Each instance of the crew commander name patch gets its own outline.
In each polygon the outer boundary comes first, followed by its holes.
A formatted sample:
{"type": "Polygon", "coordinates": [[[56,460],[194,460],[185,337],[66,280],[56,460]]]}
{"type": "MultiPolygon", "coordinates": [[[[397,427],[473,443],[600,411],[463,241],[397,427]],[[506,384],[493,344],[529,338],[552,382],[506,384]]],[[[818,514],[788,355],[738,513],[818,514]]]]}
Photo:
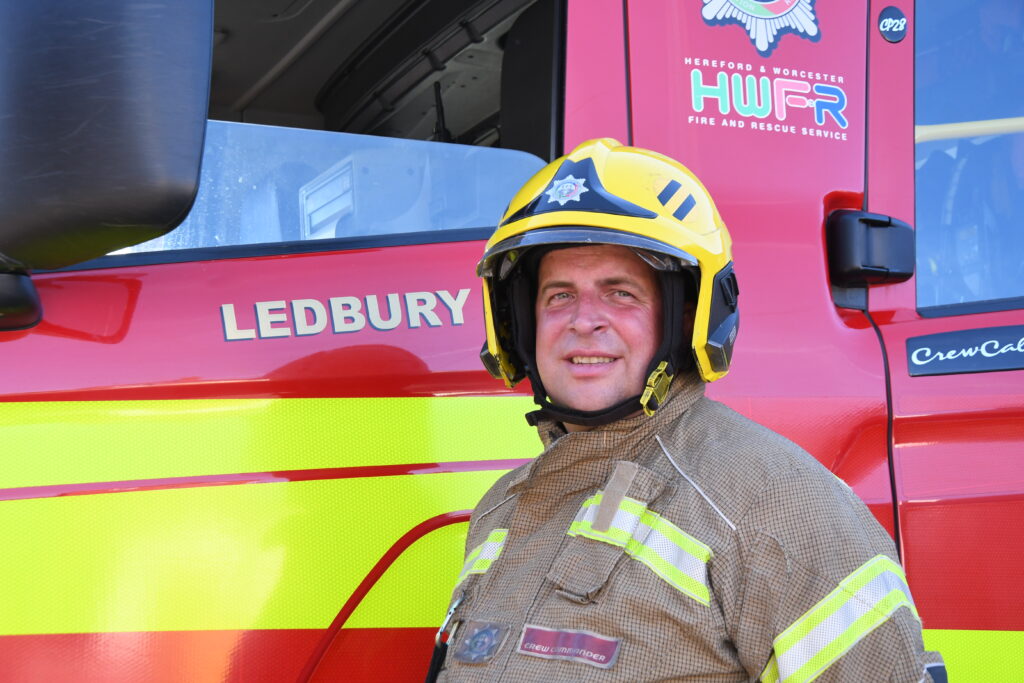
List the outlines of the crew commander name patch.
{"type": "Polygon", "coordinates": [[[525,624],[517,649],[519,653],[542,658],[577,661],[604,669],[610,668],[616,660],[620,644],[620,639],[611,638],[591,632],[578,630],[557,630],[525,624]]]}

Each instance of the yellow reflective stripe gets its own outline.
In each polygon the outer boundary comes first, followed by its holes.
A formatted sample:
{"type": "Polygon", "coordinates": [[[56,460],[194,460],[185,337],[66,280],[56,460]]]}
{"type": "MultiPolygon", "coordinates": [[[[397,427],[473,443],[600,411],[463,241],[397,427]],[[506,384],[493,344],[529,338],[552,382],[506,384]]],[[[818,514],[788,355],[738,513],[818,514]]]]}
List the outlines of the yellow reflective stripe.
{"type": "Polygon", "coordinates": [[[402,553],[369,592],[344,624],[344,628],[380,628],[398,624],[430,624],[436,631],[438,603],[444,611],[460,566],[456,559],[464,552],[468,522],[462,522],[443,527],[429,533],[402,553]],[[435,610],[429,618],[424,612],[429,609],[435,610]],[[424,577],[431,577],[427,582],[424,577]]]}
{"type": "Polygon", "coordinates": [[[530,398],[521,396],[483,397],[442,397],[230,399],[5,402],[0,409],[0,430],[4,438],[5,458],[0,483],[2,488],[221,474],[480,460],[486,458],[523,458],[535,452],[536,436],[512,418],[534,407],[530,398]],[[459,439],[450,438],[452,424],[460,425],[459,439]]]}
{"type": "Polygon", "coordinates": [[[710,601],[710,592],[707,585],[706,566],[712,554],[710,548],[646,507],[643,503],[627,497],[622,500],[607,532],[595,531],[592,526],[604,492],[599,492],[584,503],[567,532],[571,536],[581,536],[622,548],[627,554],[646,566],[676,589],[707,606],[710,601]]]}
{"type": "MultiPolygon", "coordinates": [[[[648,546],[632,542],[625,548],[628,554],[649,568],[657,575],[681,592],[696,600],[706,606],[710,604],[710,592],[706,585],[701,581],[683,572],[669,560],[663,557],[648,546]]],[[[701,572],[701,579],[706,580],[706,572],[701,572]]]]}
{"type": "Polygon", "coordinates": [[[925,649],[938,652],[942,655],[950,681],[1009,681],[1022,670],[1022,653],[1024,653],[1024,631],[925,630],[923,632],[925,649]]]}
{"type": "Polygon", "coordinates": [[[778,663],[773,652],[765,669],[760,675],[759,680],[763,683],[778,683],[779,679],[778,663]]]}
{"type": "Polygon", "coordinates": [[[663,535],[671,542],[704,563],[708,562],[713,555],[710,547],[684,532],[673,524],[656,513],[649,511],[643,521],[663,535]]]}
{"type": "Polygon", "coordinates": [[[479,555],[482,548],[482,545],[476,547],[468,554],[465,562],[456,582],[456,585],[461,584],[469,574],[472,568],[474,563],[479,555]]]}
{"type": "Polygon", "coordinates": [[[711,556],[710,548],[686,534],[666,520],[649,511],[642,522],[649,530],[644,534],[642,542],[632,538],[626,547],[626,552],[642,563],[671,585],[704,605],[710,605],[710,592],[706,584],[706,564],[711,556]]]}
{"type": "MultiPolygon", "coordinates": [[[[373,566],[403,534],[433,515],[472,508],[503,471],[425,474],[226,486],[5,501],[0,504],[2,539],[0,634],[79,633],[115,631],[325,628],[373,566]],[[387,500],[389,513],[382,517],[368,501],[387,500]]],[[[535,452],[535,436],[515,419],[533,405],[529,396],[488,396],[7,402],[0,407],[0,425],[6,453],[0,484],[4,488],[192,476],[525,457],[535,452]],[[451,439],[451,424],[460,424],[460,438],[451,439]]],[[[437,627],[437,614],[445,612],[465,544],[465,525],[459,525],[458,538],[439,551],[423,556],[417,548],[445,530],[435,531],[403,553],[357,609],[349,623],[369,627],[437,627]]]]}
{"type": "Polygon", "coordinates": [[[501,554],[508,530],[499,528],[491,531],[485,541],[471,551],[468,555],[462,570],[455,585],[461,584],[470,574],[484,574],[501,554]]]}
{"type": "Polygon", "coordinates": [[[571,525],[567,534],[582,536],[614,545],[624,548],[639,524],[641,516],[646,510],[646,506],[632,499],[626,498],[622,500],[610,526],[608,530],[604,532],[596,531],[592,526],[595,520],[598,508],[603,499],[603,492],[599,492],[585,502],[571,525]]]}
{"type": "Polygon", "coordinates": [[[902,568],[888,557],[879,554],[849,575],[829,594],[778,636],[774,642],[774,656],[777,660],[779,680],[789,683],[811,681],[868,634],[884,622],[900,607],[906,607],[917,615],[902,568]]]}
{"type": "MultiPolygon", "coordinates": [[[[0,527],[5,559],[0,564],[3,607],[0,611],[0,635],[26,634],[261,629],[325,629],[374,566],[402,536],[429,517],[453,510],[471,509],[502,472],[488,471],[195,488],[0,502],[0,527]],[[367,501],[388,500],[386,516],[367,501]]],[[[437,628],[437,615],[445,613],[465,545],[465,523],[433,531],[402,554],[363,601],[346,626],[370,628],[437,628]]]]}

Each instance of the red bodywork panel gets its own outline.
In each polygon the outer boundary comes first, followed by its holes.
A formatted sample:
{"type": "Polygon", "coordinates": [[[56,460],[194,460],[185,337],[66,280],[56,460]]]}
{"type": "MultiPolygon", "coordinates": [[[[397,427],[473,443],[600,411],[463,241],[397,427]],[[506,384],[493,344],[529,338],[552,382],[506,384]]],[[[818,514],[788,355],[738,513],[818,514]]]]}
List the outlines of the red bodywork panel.
{"type": "MultiPolygon", "coordinates": [[[[885,342],[891,379],[895,485],[898,492],[902,557],[925,628],[1018,631],[1024,629],[1024,593],[1018,584],[1024,572],[1024,544],[1018,531],[1024,516],[1024,473],[1020,466],[1020,447],[1024,432],[1024,371],[910,377],[906,339],[934,333],[1022,324],[1024,313],[1019,310],[925,319],[916,310],[915,278],[902,283],[871,288],[869,304],[885,342]]],[[[913,41],[890,44],[875,30],[871,34],[871,107],[869,114],[867,211],[914,221],[914,143],[908,133],[914,126],[913,41]]],[[[870,6],[874,19],[889,3],[878,0],[870,6]]],[[[913,27],[914,7],[902,7],[913,27]]]]}
{"type": "Polygon", "coordinates": [[[709,189],[733,237],[736,271],[742,295],[741,326],[730,376],[709,387],[709,394],[797,442],[854,487],[892,534],[891,494],[886,453],[885,378],[876,336],[861,313],[837,308],[831,300],[822,227],[827,208],[858,207],[864,187],[865,65],[865,9],[854,3],[830,3],[815,8],[822,30],[819,41],[784,35],[768,60],[759,56],[740,25],[709,26],[700,19],[698,11],[670,2],[629,3],[632,120],[635,144],[664,152],[688,165],[709,189]],[[810,81],[808,71],[844,89],[848,127],[818,126],[810,108],[791,106],[784,112],[777,101],[765,118],[738,113],[730,79],[728,96],[717,87],[719,75],[768,80],[771,91],[793,99],[789,89],[810,81]],[[844,135],[846,139],[813,137],[802,132],[818,130],[844,135]],[[705,94],[697,111],[694,90],[705,94]]]}
{"type": "MultiPolygon", "coordinates": [[[[742,26],[705,24],[698,4],[666,0],[571,0],[568,4],[564,138],[567,151],[584,139],[608,136],[667,153],[690,167],[708,187],[733,237],[736,269],[742,294],[742,322],[730,376],[708,388],[709,395],[794,440],[850,484],[890,533],[896,533],[890,472],[887,381],[891,385],[893,463],[904,564],[926,629],[1014,630],[1024,628],[1024,545],[1016,532],[1024,515],[1024,477],[1017,462],[1022,432],[1024,371],[922,378],[907,375],[906,338],[954,329],[1022,324],[1020,311],[923,320],[915,309],[914,281],[871,289],[869,306],[886,346],[888,368],[875,330],[863,313],[835,306],[829,283],[823,226],[828,210],[858,207],[908,220],[913,219],[913,40],[887,44],[870,27],[884,3],[815,3],[819,36],[783,35],[768,57],[759,56],[742,26]],[[719,73],[768,78],[771,92],[790,104],[782,119],[778,99],[765,117],[720,112],[723,92],[711,90],[719,73]],[[801,82],[842,88],[846,128],[825,111],[819,124],[801,82]],[[703,88],[703,111],[695,110],[694,82],[703,88]]],[[[483,337],[481,294],[473,268],[483,249],[481,241],[143,266],[36,276],[47,318],[35,330],[0,333],[0,346],[8,358],[0,402],[155,399],[447,396],[529,393],[525,384],[510,391],[484,373],[477,357],[483,337]],[[384,329],[308,332],[317,320],[297,323],[292,303],[316,299],[329,311],[332,297],[383,301],[397,293],[403,324],[384,329]]],[[[347,603],[330,629],[306,629],[30,635],[0,637],[0,678],[83,680],[374,680],[421,679],[433,634],[431,629],[340,629],[356,605],[347,603]],[[183,652],[204,668],[182,669],[183,652]]],[[[263,477],[314,479],[325,473],[311,471],[117,483],[133,489],[260,483],[263,477]]],[[[54,492],[7,490],[5,499],[109,492],[72,483],[54,492]]],[[[399,542],[366,579],[372,585],[414,537],[399,542]]]]}
{"type": "Polygon", "coordinates": [[[32,331],[0,334],[21,337],[5,341],[5,351],[31,357],[68,359],[50,372],[32,363],[8,368],[2,400],[85,400],[235,397],[416,396],[506,393],[481,369],[478,358],[482,326],[482,297],[471,269],[482,251],[482,243],[468,242],[134,267],[84,273],[41,275],[37,279],[47,321],[32,331]],[[419,327],[410,329],[406,319],[392,330],[374,330],[368,322],[359,331],[334,333],[331,324],[317,334],[296,336],[290,301],[319,298],[326,306],[330,298],[375,295],[384,303],[388,294],[443,291],[455,294],[468,289],[461,322],[440,300],[433,308],[440,324],[433,328],[424,316],[417,316],[419,327]],[[269,323],[274,334],[288,332],[287,336],[226,341],[221,305],[234,306],[236,331],[256,330],[256,302],[287,302],[269,313],[287,318],[269,323]],[[97,290],[114,291],[121,296],[82,296],[82,282],[97,290]]]}
{"type": "Polygon", "coordinates": [[[315,675],[309,679],[303,671],[325,635],[323,630],[186,631],[12,636],[0,637],[0,679],[12,681],[42,681],[73,680],[79,683],[108,683],[112,681],[146,681],[152,683],[179,683],[183,681],[221,681],[235,683],[258,681],[372,681],[423,680],[428,665],[425,656],[433,645],[434,629],[345,629],[315,675]]]}

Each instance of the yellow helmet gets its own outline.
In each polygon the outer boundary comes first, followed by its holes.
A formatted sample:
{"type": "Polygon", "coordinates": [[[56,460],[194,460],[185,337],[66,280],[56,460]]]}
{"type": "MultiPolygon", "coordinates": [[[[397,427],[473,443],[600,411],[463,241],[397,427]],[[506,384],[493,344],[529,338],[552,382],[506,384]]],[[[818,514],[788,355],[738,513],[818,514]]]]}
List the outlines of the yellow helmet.
{"type": "Polygon", "coordinates": [[[509,388],[529,376],[539,405],[554,417],[585,425],[603,424],[637,411],[637,401],[649,415],[662,403],[673,377],[694,359],[699,376],[708,383],[727,374],[738,326],[738,288],[732,266],[730,237],[709,193],[689,170],[671,158],[649,150],[623,146],[611,138],[586,141],[533,176],[514,196],[476,269],[483,282],[487,342],[480,356],[493,376],[504,379],[509,388]],[[644,393],[605,410],[585,413],[550,404],[535,368],[533,305],[536,256],[552,246],[608,244],[630,247],[658,272],[662,293],[664,326],[661,344],[650,364],[644,393]],[[687,287],[697,290],[692,336],[685,340],[685,305],[687,287]]]}

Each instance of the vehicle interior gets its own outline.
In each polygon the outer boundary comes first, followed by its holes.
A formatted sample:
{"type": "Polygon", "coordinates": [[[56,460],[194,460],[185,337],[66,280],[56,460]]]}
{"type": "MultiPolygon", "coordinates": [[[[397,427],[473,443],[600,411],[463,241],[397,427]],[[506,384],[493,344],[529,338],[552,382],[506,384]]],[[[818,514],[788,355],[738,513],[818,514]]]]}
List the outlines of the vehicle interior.
{"type": "Polygon", "coordinates": [[[558,103],[562,100],[559,67],[563,28],[561,2],[524,0],[216,0],[210,119],[498,147],[528,151],[544,159],[553,159],[557,148],[558,103]]]}

